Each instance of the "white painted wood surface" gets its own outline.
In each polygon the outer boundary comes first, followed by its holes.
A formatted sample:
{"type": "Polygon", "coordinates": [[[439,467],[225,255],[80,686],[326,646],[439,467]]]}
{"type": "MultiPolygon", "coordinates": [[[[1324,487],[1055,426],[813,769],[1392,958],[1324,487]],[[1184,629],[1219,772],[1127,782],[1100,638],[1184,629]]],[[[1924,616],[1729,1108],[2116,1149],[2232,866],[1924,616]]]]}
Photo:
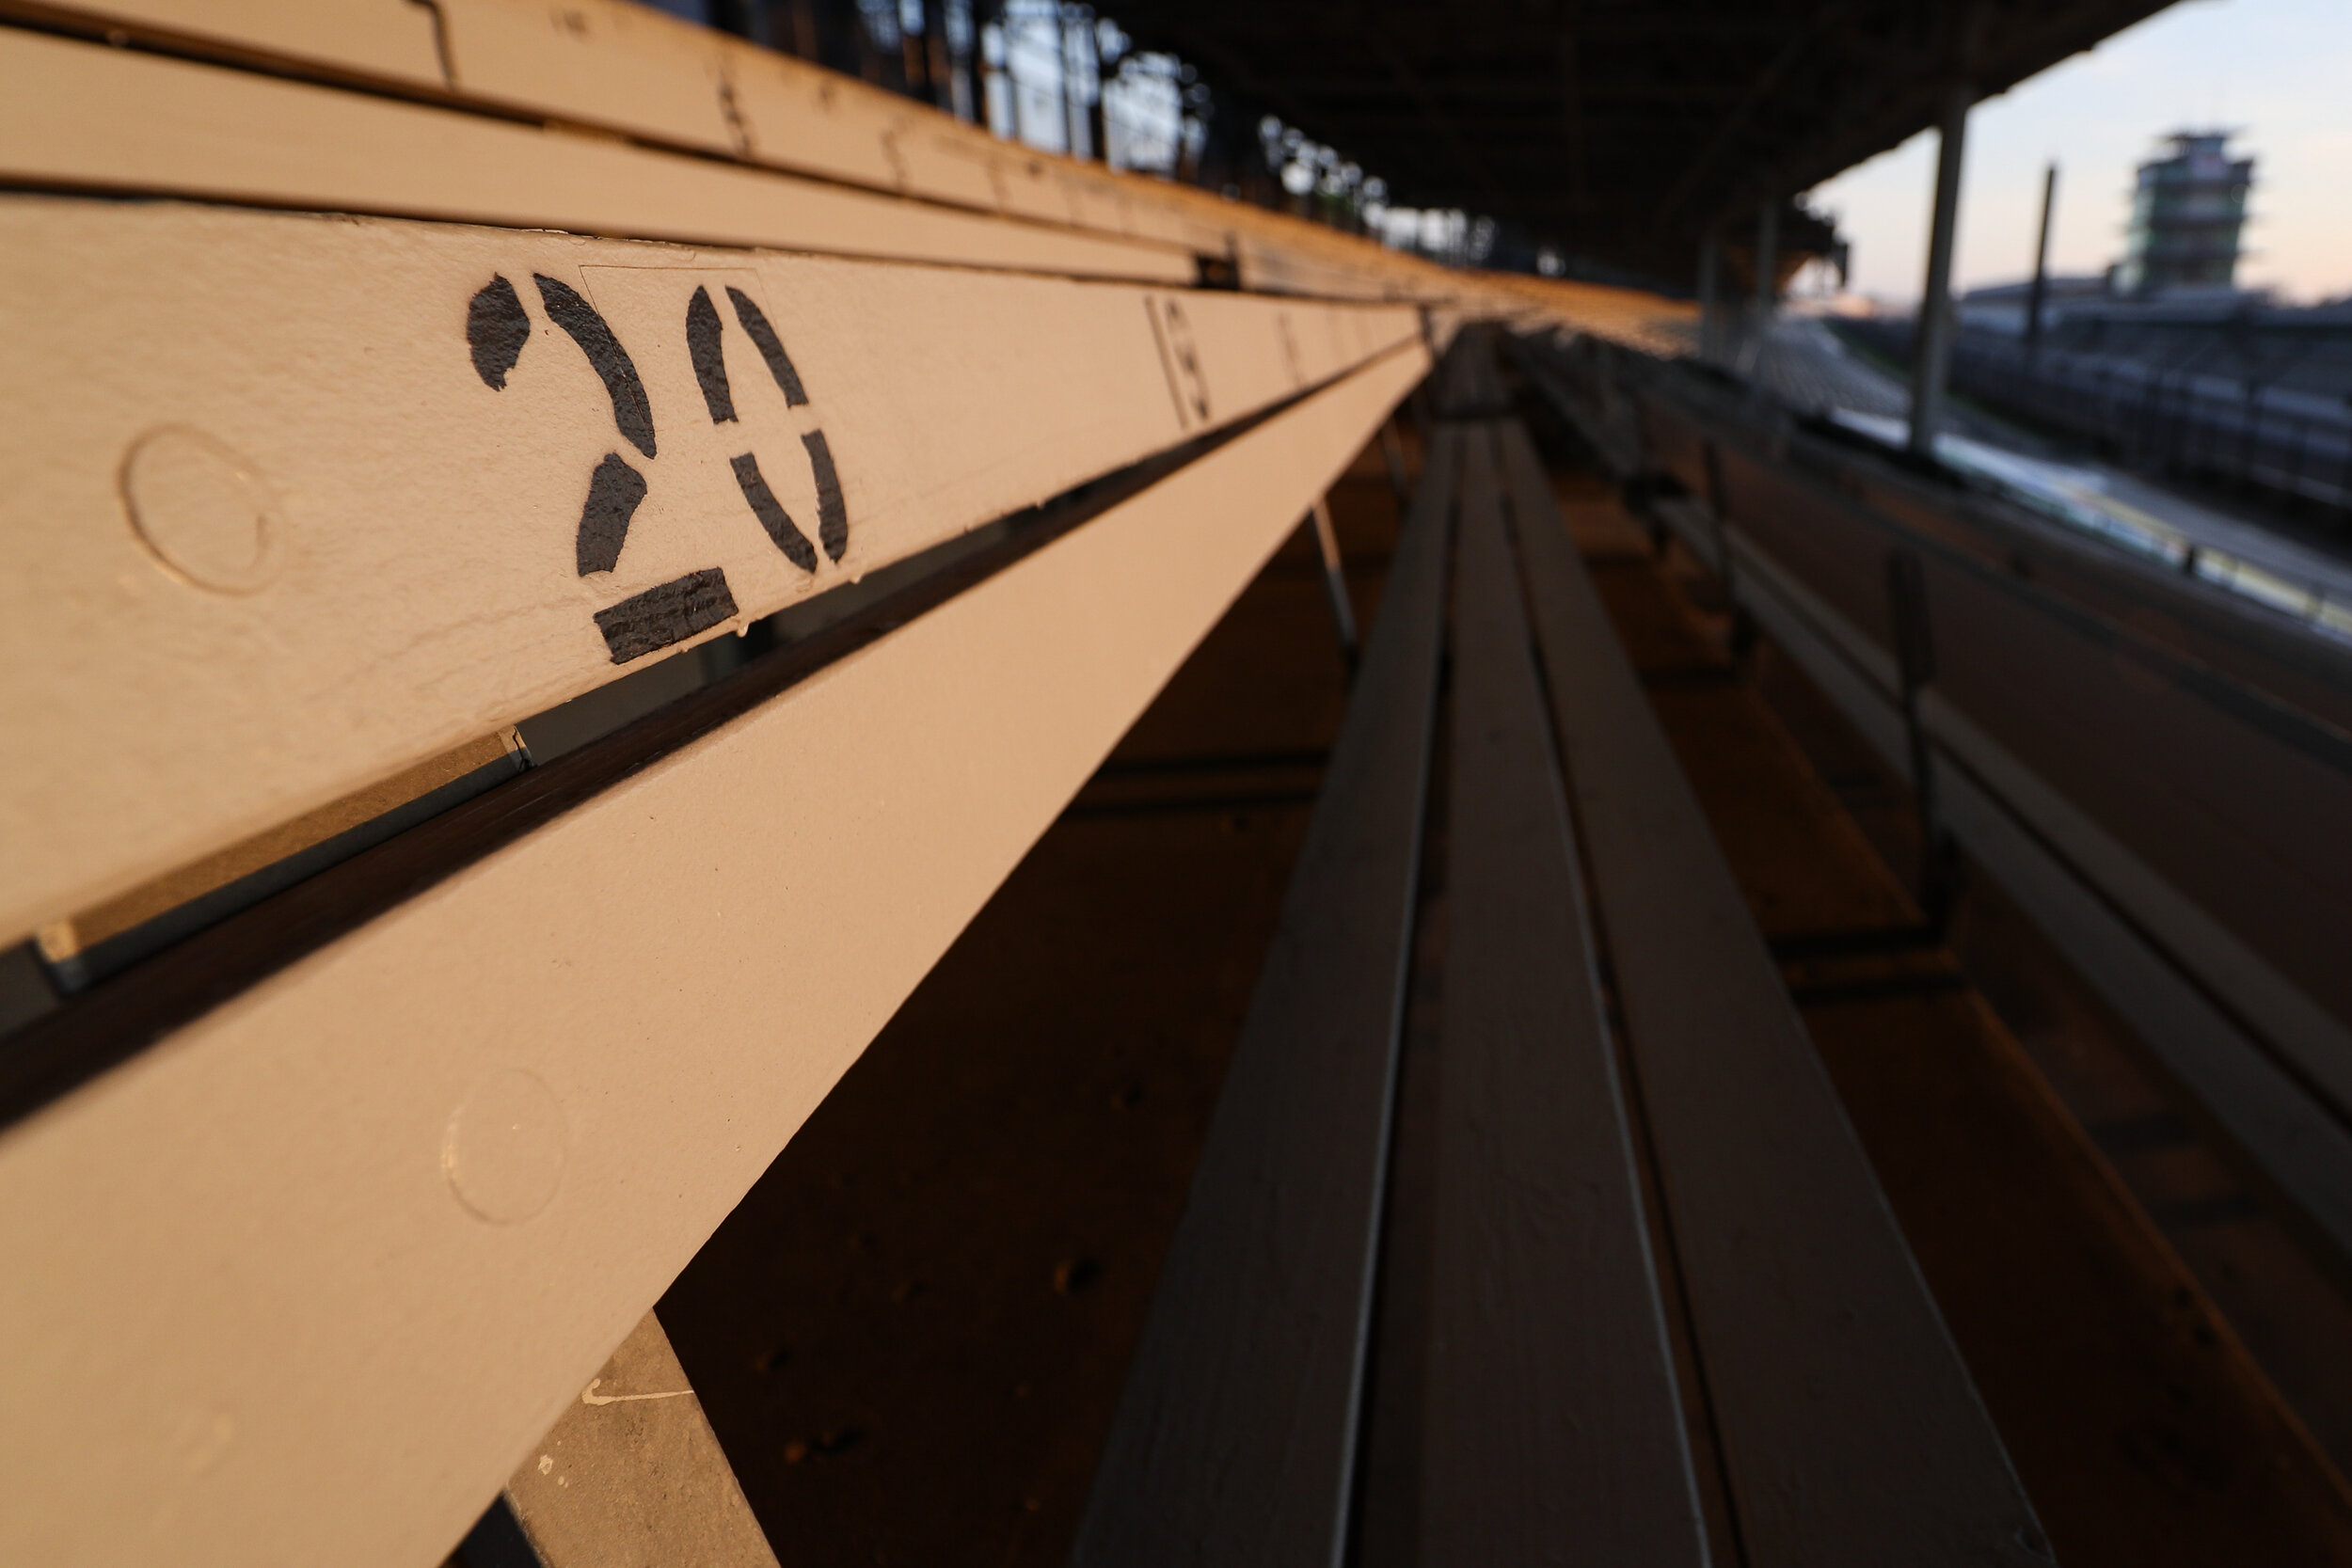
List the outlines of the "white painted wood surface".
{"type": "Polygon", "coordinates": [[[700,568],[723,568],[738,612],[687,641],[712,636],[1271,404],[1414,338],[1414,312],[764,253],[686,248],[468,227],[26,197],[0,200],[0,394],[19,414],[0,426],[0,534],[12,566],[0,579],[0,666],[51,676],[0,684],[0,942],[436,753],[587,690],[617,673],[595,612],[700,568]],[[632,360],[650,403],[657,451],[648,459],[617,429],[612,402],[580,347],[550,321],[533,276],[545,274],[595,304],[632,360]],[[729,461],[748,451],[802,532],[818,537],[817,483],[803,437],[823,431],[849,519],[847,553],[802,570],[761,530],[729,461]],[[575,540],[592,473],[608,452],[631,463],[648,485],[612,571],[580,575],[575,540]],[[476,372],[467,338],[469,300],[497,276],[510,280],[531,329],[501,389],[476,372]],[[717,300],[736,420],[713,423],[689,358],[685,313],[698,287],[717,300]],[[791,356],[809,403],[790,407],[729,302],[730,287],[755,300],[791,356]]]}
{"type": "Polygon", "coordinates": [[[1502,428],[1502,451],[1542,667],[1653,1146],[1743,1554],[1761,1568],[1833,1562],[2042,1568],[2051,1560],[2032,1507],[1763,941],[1572,541],[1532,441],[1516,421],[1502,428]]]}
{"type": "MultiPolygon", "coordinates": [[[[623,0],[577,0],[557,8],[527,0],[437,0],[434,9],[391,0],[84,0],[55,8],[102,34],[124,33],[166,46],[247,55],[334,83],[375,83],[406,93],[437,88],[452,104],[609,134],[644,147],[674,148],[952,207],[1229,257],[1237,230],[1253,234],[1263,279],[1292,277],[1283,256],[1329,256],[1335,235],[1311,224],[1162,182],[1005,142],[914,101],[623,0]]],[[[1358,241],[1340,249],[1352,265],[1323,267],[1323,279],[1352,298],[1421,293],[1446,274],[1431,263],[1358,241]]],[[[149,84],[207,81],[220,93],[243,71],[174,72],[152,61],[122,68],[149,84]]],[[[376,116],[376,129],[471,119],[410,105],[415,114],[376,116]]],[[[313,93],[255,93],[280,117],[326,101],[313,93]]],[[[214,136],[246,118],[234,112],[201,117],[214,136]]],[[[118,123],[104,141],[119,145],[140,129],[118,123]]],[[[1319,292],[1293,277],[1289,292],[1319,292]]]]}
{"type": "Polygon", "coordinates": [[[606,135],[534,125],[3,27],[0,34],[0,177],[44,185],[182,195],[270,206],[441,218],[514,227],[891,258],[1186,284],[1196,276],[1192,256],[1176,246],[988,216],[732,163],[649,149],[606,135]]]}
{"type": "Polygon", "coordinates": [[[1708,1552],[1625,1101],[1604,1004],[1576,840],[1525,607],[1551,586],[1521,566],[1505,513],[1507,496],[1518,534],[1558,520],[1532,516],[1502,473],[1498,449],[1517,425],[1464,423],[1452,643],[1452,712],[1437,1141],[1417,1562],[1427,1564],[1617,1563],[1707,1568],[1708,1552]]]}
{"type": "Polygon", "coordinates": [[[1304,513],[1428,366],[1413,346],[1360,370],[910,625],[285,971],[0,1137],[0,1376],[25,1419],[0,1424],[0,1562],[416,1566],[452,1545],[1304,513]]]}
{"type": "Polygon", "coordinates": [[[996,139],[905,97],[624,0],[570,0],[558,8],[526,0],[437,0],[432,8],[393,0],[69,0],[52,12],[86,19],[93,31],[120,29],[143,40],[224,50],[342,80],[439,90],[455,103],[615,132],[650,144],[680,148],[967,208],[1224,249],[1223,229],[1181,197],[1137,199],[1168,187],[996,139]]]}
{"type": "Polygon", "coordinates": [[[435,96],[521,123],[484,126],[475,116],[264,82],[238,98],[240,73],[129,56],[109,67],[60,40],[0,55],[0,75],[27,88],[0,99],[0,134],[13,106],[74,145],[18,150],[37,178],[222,194],[334,208],[553,224],[574,230],[897,255],[917,236],[934,259],[956,246],[981,252],[978,264],[1056,267],[1048,254],[1084,259],[1057,269],[1124,275],[1210,258],[1233,263],[1248,289],[1295,294],[1475,303],[1483,315],[1526,312],[1673,354],[1688,348],[1666,325],[1692,311],[1645,293],[1581,283],[1470,274],[1204,191],[1007,142],[908,98],[623,0],[437,0],[431,9],[411,0],[48,0],[43,13],[169,48],[234,53],[297,75],[435,96]],[[405,140],[405,162],[431,171],[445,139],[516,160],[536,123],[602,133],[598,145],[546,163],[562,180],[511,178],[513,170],[442,170],[438,186],[351,166],[321,129],[364,124],[376,146],[405,140]],[[1001,235],[803,194],[797,223],[716,159],[813,177],[838,198],[873,191],[912,198],[937,219],[981,213],[1028,221],[1001,235]],[[725,221],[792,227],[800,238],[710,228],[725,221]],[[540,216],[501,219],[487,208],[532,207],[540,216]],[[257,111],[274,133],[248,146],[257,111]],[[703,155],[684,162],[651,150],[673,148],[703,155]],[[155,144],[149,132],[168,119],[175,134],[155,144]],[[107,106],[134,101],[144,112],[122,117],[107,106]],[[463,198],[473,204],[459,214],[437,203],[463,198]],[[628,200],[597,199],[618,185],[628,200]]]}
{"type": "Polygon", "coordinates": [[[37,6],[43,18],[79,18],[106,32],[203,48],[221,49],[409,87],[443,87],[446,78],[436,37],[434,7],[377,0],[68,0],[68,4],[37,6]]]}
{"type": "Polygon", "coordinates": [[[691,571],[723,570],[735,612],[673,644],[684,648],[1098,475],[1304,395],[1261,426],[958,599],[269,979],[0,1136],[0,1370],[24,1420],[0,1433],[0,1561],[409,1564],[439,1560],[1269,553],[1470,313],[1611,320],[1590,290],[1477,277],[1214,196],[1002,143],[913,102],[613,0],[42,0],[40,29],[1,23],[0,379],[12,417],[0,426],[0,943],[612,678],[596,611],[691,571]],[[796,566],[756,524],[732,467],[746,452],[810,538],[821,509],[804,436],[824,432],[848,528],[841,555],[796,566]],[[541,274],[603,316],[641,377],[653,430],[635,441],[580,345],[550,318],[541,274]],[[592,470],[611,455],[648,486],[611,568],[582,573],[578,530],[592,470]],[[529,330],[502,374],[476,369],[468,302],[504,277],[529,330]],[[714,420],[690,359],[684,312],[697,287],[715,301],[735,420],[714,420]],[[749,297],[782,337],[809,401],[786,402],[726,291],[749,297]],[[1192,289],[1200,258],[1232,264],[1256,295],[1192,289]]]}
{"type": "Polygon", "coordinates": [[[1359,1466],[1357,1444],[1390,1160],[1390,1139],[1442,652],[1456,439],[1440,427],[1401,534],[1370,640],[1187,1196],[1184,1217],[1167,1253],[1071,1555],[1073,1568],[1333,1564],[1345,1554],[1359,1466]]]}

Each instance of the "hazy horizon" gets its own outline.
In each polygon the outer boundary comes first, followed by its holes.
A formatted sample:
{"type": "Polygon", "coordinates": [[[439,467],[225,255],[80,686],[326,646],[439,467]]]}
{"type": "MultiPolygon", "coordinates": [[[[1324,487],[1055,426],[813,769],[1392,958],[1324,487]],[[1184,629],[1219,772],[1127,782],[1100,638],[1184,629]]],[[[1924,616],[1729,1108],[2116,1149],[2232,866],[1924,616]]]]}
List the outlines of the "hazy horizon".
{"type": "MultiPolygon", "coordinates": [[[[2122,253],[2134,171],[2167,134],[2183,129],[2230,128],[2237,153],[2258,159],[2241,285],[2271,287],[2296,303],[2352,293],[2352,204],[2344,189],[2352,170],[2352,5],[2344,0],[2185,0],[1976,108],[1969,123],[1954,279],[1961,289],[2029,277],[2044,165],[2055,159],[2061,166],[2051,250],[2052,271],[2074,274],[2100,272],[2122,253]]],[[[1817,187],[1811,198],[1853,244],[1854,291],[1891,302],[1915,303],[1922,285],[1936,137],[1927,133],[1817,187]]]]}

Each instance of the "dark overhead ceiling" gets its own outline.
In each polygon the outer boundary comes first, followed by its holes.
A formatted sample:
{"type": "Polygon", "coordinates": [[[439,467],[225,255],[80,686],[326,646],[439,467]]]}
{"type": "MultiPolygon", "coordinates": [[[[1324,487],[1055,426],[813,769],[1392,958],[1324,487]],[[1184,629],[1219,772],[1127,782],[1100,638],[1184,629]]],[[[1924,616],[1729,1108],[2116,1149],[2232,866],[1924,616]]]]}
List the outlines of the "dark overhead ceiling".
{"type": "Polygon", "coordinates": [[[1789,197],[1934,123],[1952,82],[1964,78],[1979,96],[1997,92],[2161,8],[2167,0],[1454,0],[1440,4],[1368,0],[1113,0],[1104,8],[1142,42],[1189,58],[1227,99],[1275,115],[1387,180],[1398,203],[1484,213],[1599,262],[1663,277],[1683,278],[1703,230],[1745,220],[1762,198],[1789,197]]]}

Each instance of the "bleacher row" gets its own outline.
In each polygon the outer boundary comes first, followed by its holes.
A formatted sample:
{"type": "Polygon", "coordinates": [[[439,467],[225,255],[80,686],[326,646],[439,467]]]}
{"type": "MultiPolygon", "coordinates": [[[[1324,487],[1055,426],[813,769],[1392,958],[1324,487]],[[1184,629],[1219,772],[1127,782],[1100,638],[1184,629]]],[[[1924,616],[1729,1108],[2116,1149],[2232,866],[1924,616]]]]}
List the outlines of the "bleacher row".
{"type": "Polygon", "coordinates": [[[1508,410],[1488,338],[1466,333],[1441,369],[1437,428],[1381,613],[1094,1489],[1073,1560],[1082,1564],[1709,1560],[1695,1465],[1720,1465],[1746,1562],[2042,1563],[2050,1560],[2032,1511],[1565,528],[1527,430],[1508,410]],[[1443,920],[1434,1227],[1424,1312],[1400,1307],[1378,1291],[1403,1027],[1417,922],[1443,920]],[[1360,1489],[1368,1426],[1402,1408],[1415,1482],[1406,1542],[1364,1540],[1360,1489]]]}

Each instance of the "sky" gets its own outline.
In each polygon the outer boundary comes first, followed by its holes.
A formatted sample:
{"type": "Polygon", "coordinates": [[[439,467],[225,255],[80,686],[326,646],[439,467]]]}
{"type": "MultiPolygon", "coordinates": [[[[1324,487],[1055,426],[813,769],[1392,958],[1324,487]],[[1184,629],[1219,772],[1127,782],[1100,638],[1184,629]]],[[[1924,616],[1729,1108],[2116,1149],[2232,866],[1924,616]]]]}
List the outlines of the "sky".
{"type": "MultiPolygon", "coordinates": [[[[2134,170],[2165,133],[2192,126],[2236,130],[2235,150],[2258,158],[2241,285],[2268,286],[2295,303],[2352,294],[2352,0],[2185,0],[1977,106],[1967,135],[1954,277],[1959,289],[2030,277],[2044,166],[2054,159],[2060,165],[2051,253],[2054,273],[2097,273],[2121,255],[2134,170]]],[[[1809,198],[1852,244],[1854,291],[1890,303],[1914,304],[1921,293],[1937,139],[1929,132],[1820,185],[1809,198]]]]}

